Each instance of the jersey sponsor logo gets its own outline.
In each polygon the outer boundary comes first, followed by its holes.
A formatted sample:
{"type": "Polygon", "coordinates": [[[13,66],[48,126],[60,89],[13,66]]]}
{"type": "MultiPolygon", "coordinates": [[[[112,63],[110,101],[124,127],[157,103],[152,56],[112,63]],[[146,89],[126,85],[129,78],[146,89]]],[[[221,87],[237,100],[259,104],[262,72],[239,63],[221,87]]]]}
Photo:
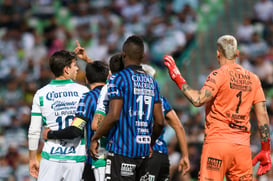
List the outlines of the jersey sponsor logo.
{"type": "Polygon", "coordinates": [[[136,135],[136,142],[140,144],[150,144],[151,143],[151,139],[150,136],[142,136],[138,135],[137,137],[136,135]]]}
{"type": "Polygon", "coordinates": [[[234,114],[232,114],[231,118],[235,119],[244,120],[246,119],[246,115],[234,114]]]}
{"type": "Polygon", "coordinates": [[[230,124],[229,122],[229,127],[233,129],[239,129],[237,130],[247,131],[247,127],[245,126],[241,126],[232,122],[230,124]]]}
{"type": "Polygon", "coordinates": [[[148,127],[148,123],[147,122],[139,121],[135,121],[135,126],[144,127],[148,127]]]}
{"type": "Polygon", "coordinates": [[[140,134],[145,134],[149,133],[149,129],[147,128],[137,128],[137,132],[140,134]]]}
{"type": "Polygon", "coordinates": [[[207,165],[207,169],[215,170],[219,170],[220,169],[222,164],[222,160],[210,157],[208,157],[207,165]]]}
{"type": "Polygon", "coordinates": [[[50,101],[53,101],[58,98],[65,97],[79,97],[79,93],[76,91],[71,91],[57,92],[51,91],[53,92],[48,92],[46,96],[46,99],[50,101]]]}
{"type": "Polygon", "coordinates": [[[230,88],[233,89],[244,91],[248,91],[248,92],[252,91],[252,90],[251,86],[239,85],[234,83],[230,83],[230,88]]]}
{"type": "Polygon", "coordinates": [[[57,102],[54,102],[51,106],[52,109],[57,110],[63,109],[63,107],[74,106],[78,105],[77,104],[77,101],[67,102],[59,101],[55,101],[57,102]]]}
{"type": "Polygon", "coordinates": [[[63,155],[68,154],[74,154],[76,153],[75,148],[76,147],[73,146],[69,147],[64,147],[66,148],[62,147],[52,147],[50,151],[50,154],[54,155],[55,154],[59,154],[63,155]]]}
{"type": "Polygon", "coordinates": [[[134,87],[141,88],[154,89],[154,82],[152,78],[150,77],[143,76],[137,75],[132,75],[131,78],[132,79],[134,83],[134,87]]]}
{"type": "Polygon", "coordinates": [[[249,75],[240,73],[233,71],[229,71],[230,79],[230,87],[231,89],[235,89],[245,91],[250,91],[252,90],[251,85],[252,85],[252,81],[250,80],[251,78],[249,75]]]}
{"type": "Polygon", "coordinates": [[[130,176],[134,175],[135,170],[136,166],[137,165],[133,164],[122,163],[121,166],[121,176],[130,176]]]}
{"type": "Polygon", "coordinates": [[[137,95],[141,95],[154,96],[154,90],[144,89],[134,88],[134,94],[137,95]]]}

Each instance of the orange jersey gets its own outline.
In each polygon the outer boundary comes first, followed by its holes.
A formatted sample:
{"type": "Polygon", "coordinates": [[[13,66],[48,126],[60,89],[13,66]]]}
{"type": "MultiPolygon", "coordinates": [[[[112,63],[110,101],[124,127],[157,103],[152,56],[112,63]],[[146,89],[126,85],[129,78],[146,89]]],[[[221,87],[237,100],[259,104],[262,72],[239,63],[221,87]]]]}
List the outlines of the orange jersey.
{"type": "Polygon", "coordinates": [[[206,113],[205,136],[205,143],[215,142],[236,143],[234,144],[249,145],[250,143],[250,128],[249,115],[251,110],[251,106],[259,102],[265,101],[265,97],[258,77],[254,74],[248,71],[238,64],[228,64],[210,73],[202,89],[207,89],[212,93],[213,99],[206,104],[206,113]]]}

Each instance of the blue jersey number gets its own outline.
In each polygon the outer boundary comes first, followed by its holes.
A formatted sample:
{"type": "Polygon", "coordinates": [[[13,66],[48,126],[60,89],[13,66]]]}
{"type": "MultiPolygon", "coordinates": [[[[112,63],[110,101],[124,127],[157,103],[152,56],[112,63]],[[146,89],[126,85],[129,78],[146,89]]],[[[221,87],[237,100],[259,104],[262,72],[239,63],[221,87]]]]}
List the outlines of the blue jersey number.
{"type": "Polygon", "coordinates": [[[74,118],[74,116],[73,116],[69,115],[71,116],[66,116],[64,119],[65,123],[65,127],[63,128],[63,117],[61,116],[57,117],[56,122],[57,122],[59,127],[57,128],[60,130],[61,130],[69,126],[72,121],[74,118]]]}

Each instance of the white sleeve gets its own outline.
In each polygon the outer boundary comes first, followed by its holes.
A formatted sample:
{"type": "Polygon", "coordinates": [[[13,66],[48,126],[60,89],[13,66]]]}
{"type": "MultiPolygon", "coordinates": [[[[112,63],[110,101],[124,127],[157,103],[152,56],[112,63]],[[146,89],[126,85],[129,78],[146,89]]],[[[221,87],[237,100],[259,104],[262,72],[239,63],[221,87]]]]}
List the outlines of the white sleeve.
{"type": "Polygon", "coordinates": [[[41,131],[42,123],[42,116],[40,106],[38,93],[36,93],[33,99],[33,101],[31,113],[31,119],[29,128],[28,133],[28,137],[29,141],[28,146],[29,144],[29,150],[37,150],[38,148],[39,140],[41,131]]]}
{"type": "Polygon", "coordinates": [[[37,150],[38,148],[39,141],[41,130],[42,124],[42,120],[41,116],[31,116],[31,121],[28,133],[28,137],[29,141],[28,146],[29,144],[29,150],[37,150]]]}
{"type": "Polygon", "coordinates": [[[100,93],[99,100],[98,98],[96,110],[96,111],[94,112],[99,113],[103,115],[106,115],[108,113],[109,105],[109,99],[107,93],[107,85],[108,84],[104,85],[100,93]]]}

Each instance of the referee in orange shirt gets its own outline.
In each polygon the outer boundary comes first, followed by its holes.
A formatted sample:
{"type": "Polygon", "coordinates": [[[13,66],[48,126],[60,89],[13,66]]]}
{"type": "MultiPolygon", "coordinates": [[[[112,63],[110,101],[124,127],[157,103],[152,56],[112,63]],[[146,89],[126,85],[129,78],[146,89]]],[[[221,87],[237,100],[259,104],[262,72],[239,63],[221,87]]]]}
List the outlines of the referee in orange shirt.
{"type": "Polygon", "coordinates": [[[227,180],[243,180],[252,181],[252,168],[259,160],[260,164],[257,175],[265,174],[271,168],[270,145],[270,139],[269,120],[266,108],[265,98],[259,78],[254,74],[248,71],[238,64],[236,64],[236,58],[239,54],[237,47],[237,41],[232,35],[223,35],[217,41],[217,60],[220,65],[220,68],[211,72],[208,77],[201,90],[195,90],[190,87],[180,73],[173,58],[167,54],[164,58],[165,64],[169,70],[170,76],[184,94],[194,106],[198,107],[206,104],[205,138],[202,151],[200,174],[199,179],[202,181],[221,181],[226,176],[227,180]],[[252,105],[254,109],[258,120],[258,124],[261,138],[261,150],[252,161],[251,159],[250,138],[250,130],[249,115],[252,105]]]}

